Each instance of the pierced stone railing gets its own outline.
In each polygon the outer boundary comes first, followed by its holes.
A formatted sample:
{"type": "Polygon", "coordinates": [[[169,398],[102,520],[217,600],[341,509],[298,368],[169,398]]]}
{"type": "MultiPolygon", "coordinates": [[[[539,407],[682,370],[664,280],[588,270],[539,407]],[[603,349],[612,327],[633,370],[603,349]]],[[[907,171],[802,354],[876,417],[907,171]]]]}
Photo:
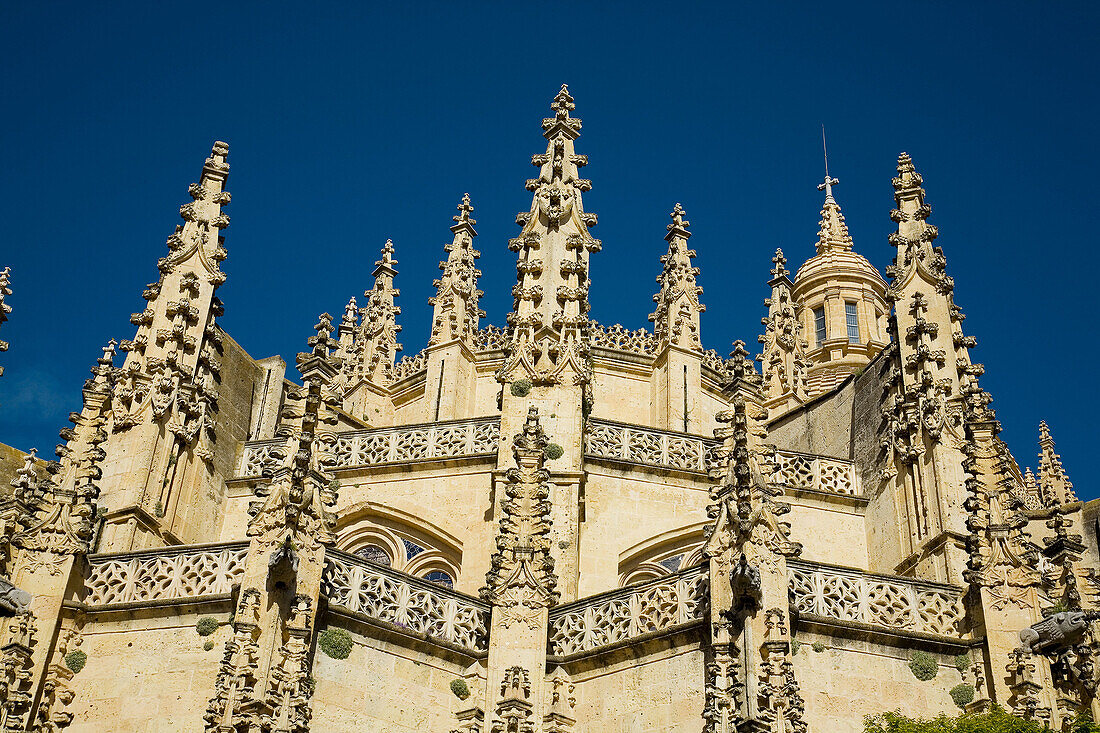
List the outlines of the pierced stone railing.
{"type": "MultiPolygon", "coordinates": [[[[444,422],[345,432],[337,435],[333,451],[335,459],[333,469],[437,459],[473,457],[495,455],[499,436],[499,416],[455,422],[444,422]]],[[[246,442],[241,460],[239,477],[261,476],[265,466],[273,464],[273,450],[285,446],[285,441],[276,440],[246,442]]]]}
{"type": "Polygon", "coordinates": [[[86,581],[87,592],[86,603],[93,607],[151,603],[185,599],[189,600],[229,594],[233,584],[243,574],[247,548],[247,542],[215,545],[175,547],[132,553],[89,556],[90,573],[86,581]]]}
{"type": "MultiPolygon", "coordinates": [[[[589,420],[585,440],[585,452],[588,457],[700,473],[719,467],[715,451],[719,443],[712,439],[601,420],[589,420]]],[[[812,490],[835,494],[856,496],[860,495],[854,464],[849,461],[777,450],[775,457],[775,470],[771,478],[772,483],[792,488],[812,490]]]]}
{"type": "Polygon", "coordinates": [[[549,647],[551,655],[564,656],[589,651],[653,633],[697,622],[706,617],[708,570],[705,564],[657,579],[584,599],[552,609],[549,620],[549,647]]]}
{"type": "Polygon", "coordinates": [[[792,560],[788,565],[793,606],[803,615],[895,630],[955,637],[959,636],[964,589],[956,586],[891,576],[879,576],[792,560]]]}
{"type": "Polygon", "coordinates": [[[819,456],[782,451],[777,451],[775,455],[775,467],[770,480],[773,484],[799,489],[806,489],[841,495],[857,496],[861,494],[853,462],[819,456]]]}
{"type": "Polygon", "coordinates": [[[488,606],[476,599],[414,577],[368,562],[349,554],[331,550],[327,553],[322,579],[322,592],[328,597],[330,605],[440,639],[473,652],[487,651],[488,606]]]}
{"type": "Polygon", "coordinates": [[[414,355],[408,356],[404,356],[393,365],[390,374],[390,383],[396,382],[426,370],[428,361],[426,352],[423,350],[414,355]]]}

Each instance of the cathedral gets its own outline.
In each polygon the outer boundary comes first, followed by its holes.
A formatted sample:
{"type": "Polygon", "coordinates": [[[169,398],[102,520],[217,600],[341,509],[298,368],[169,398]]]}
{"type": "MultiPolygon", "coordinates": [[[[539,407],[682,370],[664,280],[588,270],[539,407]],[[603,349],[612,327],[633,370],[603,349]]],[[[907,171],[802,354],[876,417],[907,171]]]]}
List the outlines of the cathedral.
{"type": "MultiPolygon", "coordinates": [[[[281,357],[254,358],[219,325],[229,206],[227,144],[215,141],[128,331],[95,361],[53,461],[0,445],[0,729],[7,732],[386,733],[807,733],[857,733],[865,715],[894,710],[922,717],[1002,708],[1064,732],[1081,713],[1100,714],[1100,583],[1095,503],[1078,501],[1045,423],[1039,426],[1038,463],[1023,468],[1003,442],[949,271],[916,163],[901,152],[893,182],[894,261],[884,275],[856,251],[827,171],[815,255],[797,267],[780,252],[762,253],[760,346],[736,341],[728,357],[705,347],[704,305],[687,211],[671,209],[649,328],[633,331],[589,318],[589,286],[611,288],[583,196],[590,188],[573,98],[564,85],[542,121],[529,209],[517,215],[515,301],[503,327],[482,324],[474,207],[464,195],[450,224],[423,349],[401,356],[398,249],[386,240],[363,297],[320,317],[291,370],[281,357]]],[[[0,275],[0,323],[19,316],[17,271],[0,275]]]]}

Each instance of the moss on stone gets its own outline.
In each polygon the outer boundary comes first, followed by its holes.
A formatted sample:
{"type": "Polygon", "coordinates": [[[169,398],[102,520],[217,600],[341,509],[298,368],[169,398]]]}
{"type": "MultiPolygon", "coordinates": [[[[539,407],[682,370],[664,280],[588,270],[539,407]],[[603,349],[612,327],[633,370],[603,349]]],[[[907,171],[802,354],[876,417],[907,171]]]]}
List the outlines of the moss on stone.
{"type": "Polygon", "coordinates": [[[532,383],[529,379],[523,378],[513,382],[510,387],[510,394],[517,397],[526,397],[530,392],[532,387],[532,383]]]}
{"type": "Polygon", "coordinates": [[[202,617],[197,621],[195,626],[197,633],[201,636],[209,636],[215,632],[219,626],[219,622],[214,617],[202,617]]]}
{"type": "Polygon", "coordinates": [[[350,655],[353,645],[353,641],[351,636],[346,630],[340,629],[330,628],[323,631],[319,636],[318,641],[318,645],[325,654],[334,659],[347,659],[350,655]]]}
{"type": "Polygon", "coordinates": [[[87,654],[83,651],[78,649],[72,651],[65,655],[64,662],[67,667],[75,673],[79,673],[85,666],[87,659],[87,654]]]}
{"type": "Polygon", "coordinates": [[[939,667],[937,659],[932,654],[921,651],[915,651],[912,656],[910,661],[909,666],[913,674],[918,680],[927,681],[932,679],[937,676],[939,667]]]}
{"type": "Polygon", "coordinates": [[[461,678],[456,678],[451,681],[450,686],[451,691],[460,699],[464,700],[468,698],[470,694],[468,686],[465,680],[461,678]]]}

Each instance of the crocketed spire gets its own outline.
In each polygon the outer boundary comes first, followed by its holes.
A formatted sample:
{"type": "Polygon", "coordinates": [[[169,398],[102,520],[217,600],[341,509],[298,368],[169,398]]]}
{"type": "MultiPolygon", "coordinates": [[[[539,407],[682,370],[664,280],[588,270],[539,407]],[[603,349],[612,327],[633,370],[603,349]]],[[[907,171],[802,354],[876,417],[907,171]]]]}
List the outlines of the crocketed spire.
{"type": "Polygon", "coordinates": [[[429,300],[429,304],[434,306],[432,329],[429,345],[443,344],[455,340],[463,341],[472,346],[479,324],[479,319],[486,314],[479,307],[479,299],[483,292],[477,288],[478,277],[482,274],[475,266],[480,254],[473,246],[473,238],[477,236],[474,226],[477,221],[469,216],[473,209],[467,192],[458,207],[459,214],[453,217],[454,225],[450,228],[454,236],[453,241],[445,246],[447,261],[438,263],[443,276],[432,283],[437,289],[437,294],[429,300]]]}
{"type": "Polygon", "coordinates": [[[769,313],[761,322],[765,330],[757,339],[763,346],[763,351],[755,358],[761,363],[765,394],[769,407],[782,406],[790,398],[799,403],[806,399],[805,371],[807,366],[806,349],[807,345],[802,334],[802,325],[797,316],[797,310],[792,294],[793,286],[782,250],[777,248],[773,259],[772,278],[769,282],[772,296],[764,301],[769,313]]]}
{"type": "Polygon", "coordinates": [[[578,169],[588,164],[587,156],[574,154],[574,142],[580,136],[581,120],[569,115],[576,105],[564,84],[550,106],[555,116],[543,119],[542,125],[547,144],[546,153],[532,156],[532,164],[540,169],[538,177],[527,181],[526,188],[534,194],[530,211],[518,214],[517,222],[524,228],[508,246],[519,254],[513,309],[507,318],[512,330],[504,364],[497,376],[503,381],[526,377],[539,384],[568,383],[585,386],[591,381],[588,340],[589,322],[588,316],[589,254],[600,250],[600,242],[590,236],[588,229],[596,224],[597,216],[584,211],[581,194],[591,189],[591,181],[579,177],[578,169]]]}
{"type": "Polygon", "coordinates": [[[839,180],[829,176],[827,169],[823,183],[818,185],[818,190],[825,191],[825,199],[820,215],[817,249],[818,254],[834,251],[852,251],[852,241],[841,210],[833,195],[832,186],[839,184],[839,180]]]}
{"type": "Polygon", "coordinates": [[[131,315],[131,322],[138,327],[134,339],[121,341],[119,349],[128,353],[117,383],[114,405],[114,430],[124,430],[147,421],[164,422],[181,445],[192,446],[205,461],[213,460],[213,414],[217,409],[217,383],[220,379],[222,341],[215,322],[224,309],[214,292],[226,279],[219,266],[227,255],[220,231],[229,225],[229,218],[221,210],[232,198],[224,188],[228,174],[228,144],[216,141],[203,166],[200,182],[188,186],[192,201],[180,207],[179,212],[184,221],[167,240],[169,254],[158,262],[161,278],[147,287],[142,295],[149,303],[143,312],[131,315]]]}
{"type": "Polygon", "coordinates": [[[656,280],[661,289],[652,297],[657,306],[655,312],[649,315],[649,320],[654,323],[654,333],[660,348],[671,345],[698,351],[702,350],[700,338],[700,313],[705,312],[705,306],[700,303],[699,297],[704,290],[695,282],[700,270],[692,264],[697,253],[686,245],[691,235],[685,215],[680,203],[676,203],[670,215],[672,223],[667,226],[668,233],[665,238],[669,245],[668,252],[659,259],[664,268],[656,280]]]}
{"type": "Polygon", "coordinates": [[[396,338],[401,329],[395,320],[402,310],[394,303],[400,292],[394,286],[397,261],[393,256],[395,251],[392,240],[387,239],[381,250],[381,259],[375,262],[375,268],[372,274],[375,279],[373,288],[364,292],[367,299],[365,307],[360,310],[360,325],[356,340],[357,357],[356,378],[379,385],[386,384],[398,353],[402,348],[396,338]]]}
{"type": "Polygon", "coordinates": [[[1052,507],[1077,501],[1072,485],[1063,467],[1060,455],[1054,451],[1055,444],[1046,421],[1041,421],[1039,425],[1040,437],[1039,470],[1038,485],[1044,506],[1052,507]]]}

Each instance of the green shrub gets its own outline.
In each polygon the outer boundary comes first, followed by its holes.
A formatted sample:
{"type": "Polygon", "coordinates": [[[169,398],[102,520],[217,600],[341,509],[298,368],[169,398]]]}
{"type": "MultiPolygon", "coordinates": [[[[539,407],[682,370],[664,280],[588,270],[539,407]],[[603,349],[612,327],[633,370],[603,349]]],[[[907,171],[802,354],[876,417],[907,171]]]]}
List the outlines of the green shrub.
{"type": "Polygon", "coordinates": [[[350,655],[353,645],[352,637],[348,632],[342,629],[328,628],[319,635],[318,644],[321,649],[325,654],[334,659],[347,659],[350,655]]]}
{"type": "Polygon", "coordinates": [[[798,640],[792,639],[790,643],[790,651],[792,656],[797,654],[801,646],[801,644],[798,640]]]}
{"type": "Polygon", "coordinates": [[[964,673],[970,666],[970,657],[966,654],[960,654],[955,657],[955,666],[960,673],[964,673]]]}
{"type": "Polygon", "coordinates": [[[450,686],[451,691],[459,698],[463,700],[467,699],[469,697],[470,693],[467,683],[463,678],[456,678],[451,681],[450,686]]]}
{"type": "Polygon", "coordinates": [[[826,651],[826,646],[823,642],[819,641],[813,643],[812,648],[815,652],[820,653],[826,651]]]}
{"type": "Polygon", "coordinates": [[[532,382],[528,379],[522,378],[513,382],[510,387],[510,392],[513,396],[520,397],[524,397],[528,395],[532,387],[532,382]]]}
{"type": "Polygon", "coordinates": [[[909,666],[913,674],[918,680],[925,681],[933,679],[938,673],[938,661],[932,654],[921,651],[915,651],[910,661],[909,666]]]}
{"type": "Polygon", "coordinates": [[[564,450],[561,445],[554,443],[549,443],[544,450],[544,454],[548,460],[553,460],[558,459],[564,454],[564,450]]]}
{"type": "Polygon", "coordinates": [[[207,640],[203,645],[203,649],[206,651],[210,651],[214,648],[215,644],[212,640],[207,640]]]}
{"type": "Polygon", "coordinates": [[[87,655],[84,651],[77,649],[66,654],[64,658],[64,662],[67,667],[75,673],[79,673],[85,666],[87,659],[87,655]]]}
{"type": "Polygon", "coordinates": [[[959,708],[963,708],[969,703],[973,701],[975,697],[975,688],[971,685],[966,683],[962,683],[950,689],[949,693],[953,701],[959,708]]]}
{"type": "MultiPolygon", "coordinates": [[[[1013,716],[999,707],[993,707],[990,711],[980,714],[961,714],[953,718],[943,714],[933,719],[908,718],[896,712],[890,712],[864,718],[864,733],[1045,733],[1050,733],[1041,724],[1034,721],[1027,721],[1013,716]]],[[[1084,733],[1075,729],[1074,733],[1084,733]]]]}
{"type": "Polygon", "coordinates": [[[202,617],[197,621],[195,626],[197,633],[201,636],[209,636],[215,632],[219,626],[219,622],[214,617],[202,617]]]}

